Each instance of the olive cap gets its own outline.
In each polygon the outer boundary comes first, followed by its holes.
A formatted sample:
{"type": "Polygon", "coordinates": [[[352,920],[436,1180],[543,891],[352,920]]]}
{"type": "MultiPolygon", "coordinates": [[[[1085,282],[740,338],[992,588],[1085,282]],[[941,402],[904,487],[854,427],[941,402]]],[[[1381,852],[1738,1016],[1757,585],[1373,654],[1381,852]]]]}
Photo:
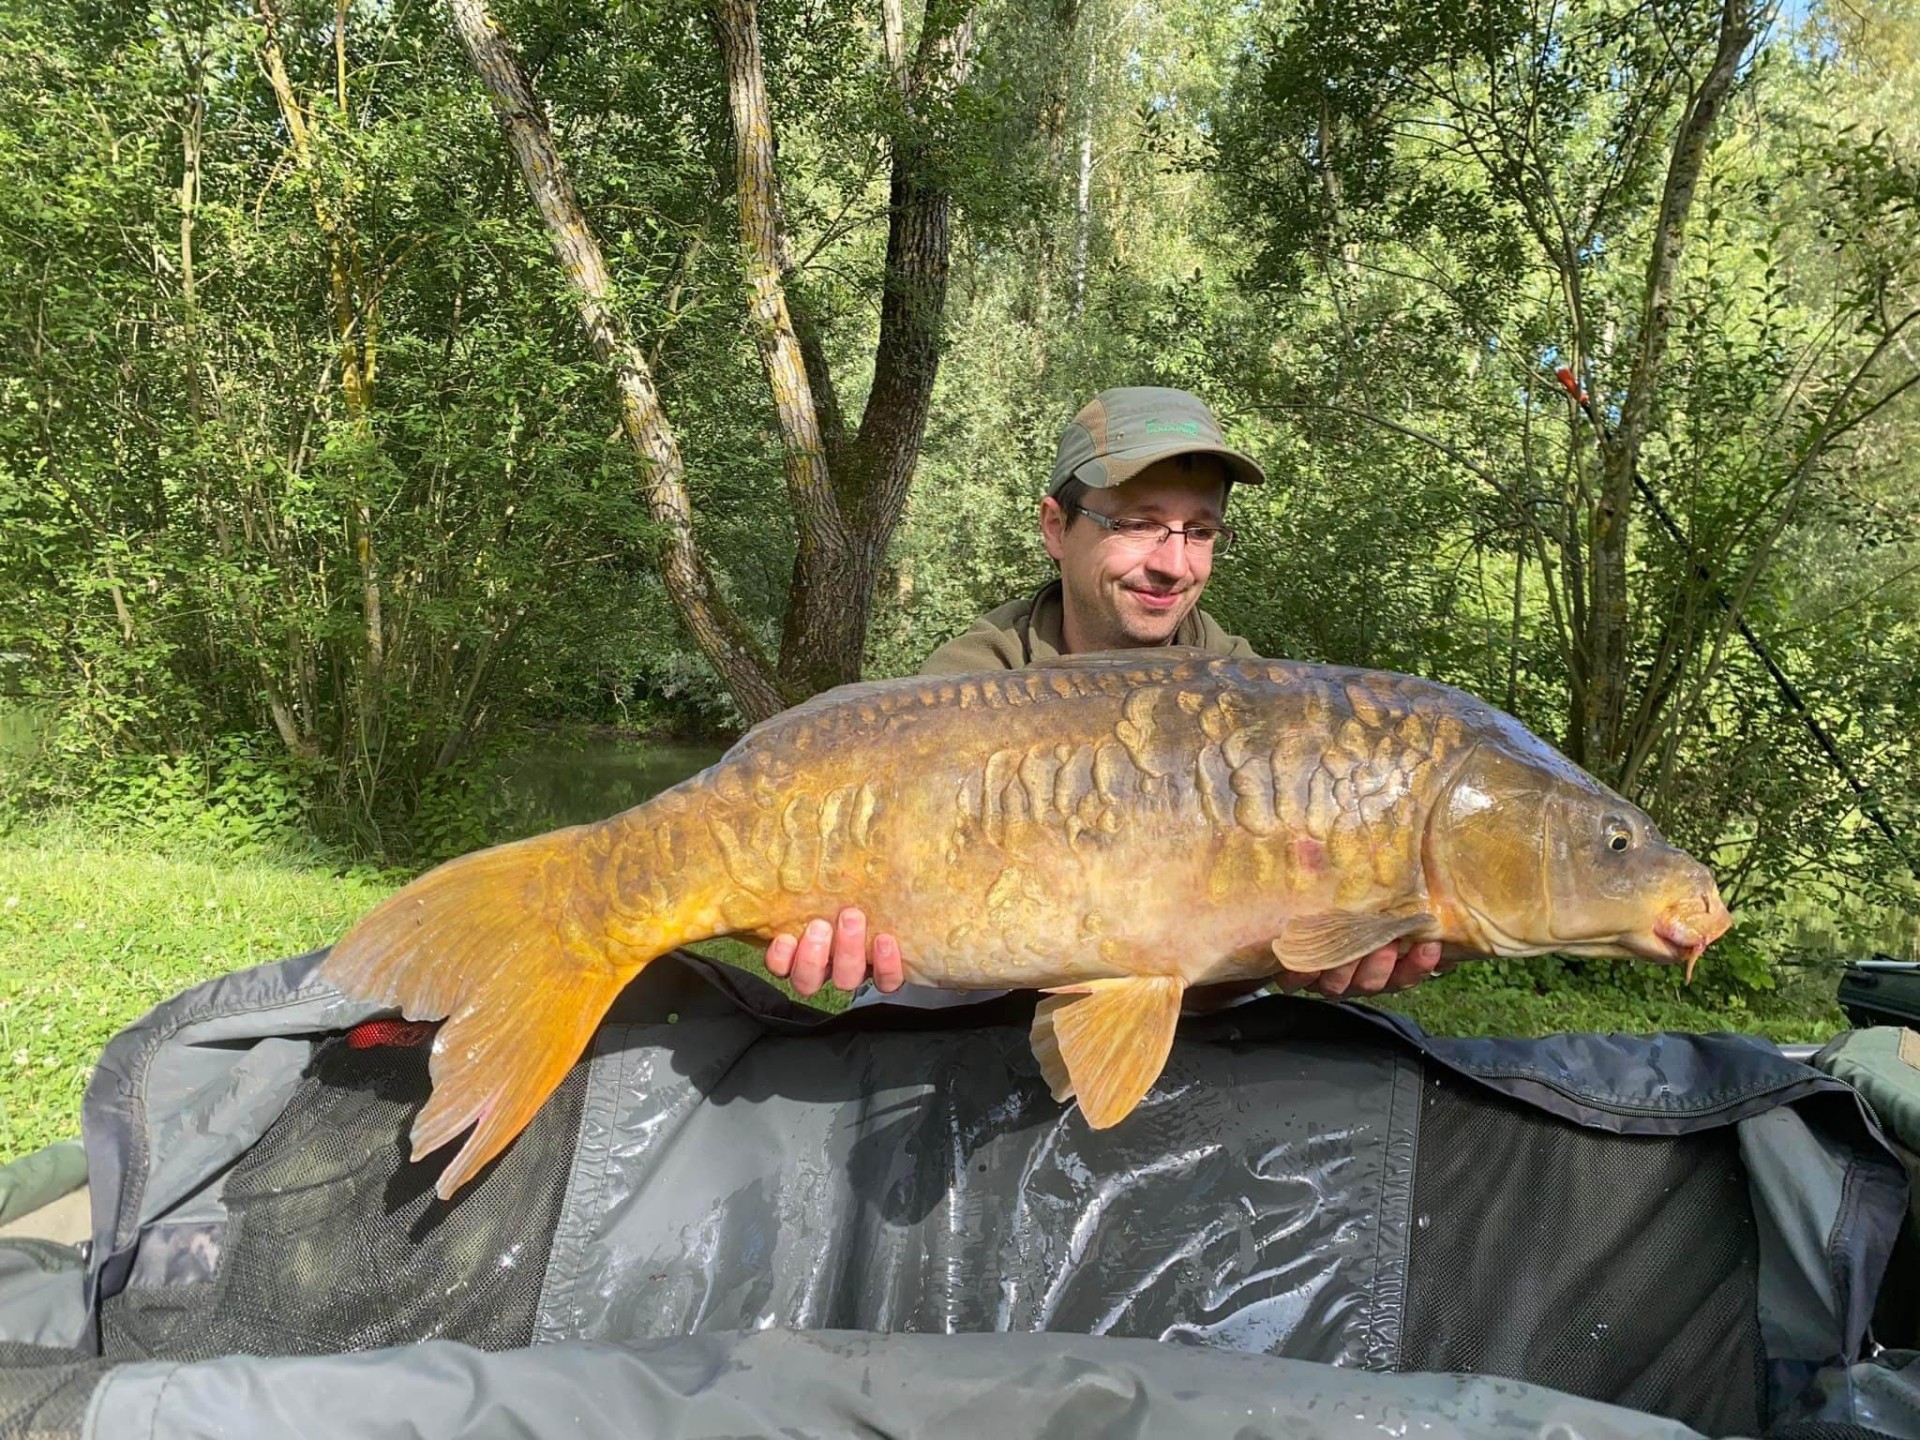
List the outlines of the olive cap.
{"type": "Polygon", "coordinates": [[[1264,484],[1264,471],[1252,459],[1228,445],[1209,407],[1187,391],[1161,387],[1121,387],[1103,391],[1077,413],[1061,433],[1047,495],[1056,496],[1067,481],[1076,479],[1091,489],[1105,489],[1125,483],[1157,460],[1181,454],[1208,454],[1221,458],[1233,484],[1264,484]]]}

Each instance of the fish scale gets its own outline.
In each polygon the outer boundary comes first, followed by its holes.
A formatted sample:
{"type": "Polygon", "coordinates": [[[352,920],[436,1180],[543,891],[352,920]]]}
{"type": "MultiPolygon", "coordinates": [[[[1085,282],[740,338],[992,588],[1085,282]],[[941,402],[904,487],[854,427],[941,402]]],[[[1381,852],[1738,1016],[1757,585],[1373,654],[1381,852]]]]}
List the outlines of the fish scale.
{"type": "Polygon", "coordinates": [[[1661,838],[1649,819],[1502,713],[1458,689],[1390,673],[1165,651],[1074,658],[1024,671],[876,682],[833,690],[755,728],[711,769],[610,819],[467,855],[421,877],[361,920],[327,957],[325,972],[343,991],[443,1024],[431,1066],[434,1090],[414,1129],[417,1154],[471,1133],[438,1182],[450,1194],[511,1140],[564,1075],[618,991],[650,960],[676,946],[728,933],[761,944],[852,903],[898,939],[907,978],[924,986],[1041,990],[1033,1043],[1056,1095],[1076,1097],[1090,1124],[1118,1124],[1158,1075],[1187,988],[1347,965],[1384,946],[1438,940],[1454,956],[1563,950],[1691,962],[1729,923],[1710,874],[1661,838]]]}

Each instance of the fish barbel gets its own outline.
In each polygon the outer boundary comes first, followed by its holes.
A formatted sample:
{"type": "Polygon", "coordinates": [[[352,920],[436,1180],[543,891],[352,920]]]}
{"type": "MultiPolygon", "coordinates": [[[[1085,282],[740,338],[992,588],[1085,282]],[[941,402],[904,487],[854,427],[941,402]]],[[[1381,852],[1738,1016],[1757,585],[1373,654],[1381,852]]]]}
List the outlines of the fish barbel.
{"type": "Polygon", "coordinates": [[[1441,941],[1449,955],[1613,954],[1691,966],[1731,920],[1708,870],[1664,841],[1648,817],[1501,712],[1453,687],[1384,672],[1163,650],[1076,657],[1020,671],[862,683],[832,690],[757,726],[711,768],[617,816],[464,855],[422,876],[364,916],[332,950],[322,971],[345,994],[398,1008],[409,1019],[444,1019],[430,1058],[432,1094],[410,1132],[416,1160],[471,1131],[436,1186],[449,1197],[511,1141],[565,1076],[617,994],[650,960],[685,943],[729,934],[760,943],[852,904],[898,939],[908,981],[947,988],[1042,989],[1031,1038],[1047,1081],[1097,1128],[1124,1119],[1163,1069],[1184,992],[1192,986],[1335,968],[1397,941],[1441,941]]]}

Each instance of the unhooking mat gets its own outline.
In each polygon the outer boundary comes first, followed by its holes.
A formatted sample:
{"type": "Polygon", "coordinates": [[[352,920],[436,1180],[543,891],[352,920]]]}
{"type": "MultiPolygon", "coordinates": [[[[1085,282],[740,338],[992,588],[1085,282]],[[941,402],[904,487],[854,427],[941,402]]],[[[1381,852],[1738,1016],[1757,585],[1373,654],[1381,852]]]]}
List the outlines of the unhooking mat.
{"type": "Polygon", "coordinates": [[[1026,1045],[1031,996],[930,1009],[874,1004],[826,1022],[749,976],[690,957],[656,963],[628,990],[564,1085],[506,1154],[449,1204],[431,1196],[438,1162],[409,1163],[403,1132],[426,1095],[426,1032],[341,999],[305,957],[222,978],[166,1003],[107,1047],[84,1116],[96,1230],[86,1258],[52,1247],[0,1249],[0,1433],[175,1436],[208,1432],[364,1435],[1050,1434],[1920,1435],[1920,1369],[1873,1345],[1870,1319],[1906,1201],[1904,1174],[1855,1091],[1751,1038],[1683,1035],[1446,1042],[1366,1007],[1272,997],[1184,1023],[1166,1072],[1128,1122],[1101,1133],[1049,1098],[1026,1045]]]}

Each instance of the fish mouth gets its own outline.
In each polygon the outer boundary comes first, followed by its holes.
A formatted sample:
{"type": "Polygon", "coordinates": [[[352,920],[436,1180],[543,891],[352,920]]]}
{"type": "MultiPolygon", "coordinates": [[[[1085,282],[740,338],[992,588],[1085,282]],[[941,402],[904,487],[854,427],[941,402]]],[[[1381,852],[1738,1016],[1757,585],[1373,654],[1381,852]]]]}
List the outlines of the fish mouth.
{"type": "Polygon", "coordinates": [[[1675,906],[1659,917],[1648,935],[1627,941],[1628,945],[1646,958],[1659,963],[1685,964],[1685,981],[1690,984],[1696,964],[1704,950],[1727,931],[1733,921],[1731,915],[1715,890],[1708,890],[1692,900],[1675,906]]]}

